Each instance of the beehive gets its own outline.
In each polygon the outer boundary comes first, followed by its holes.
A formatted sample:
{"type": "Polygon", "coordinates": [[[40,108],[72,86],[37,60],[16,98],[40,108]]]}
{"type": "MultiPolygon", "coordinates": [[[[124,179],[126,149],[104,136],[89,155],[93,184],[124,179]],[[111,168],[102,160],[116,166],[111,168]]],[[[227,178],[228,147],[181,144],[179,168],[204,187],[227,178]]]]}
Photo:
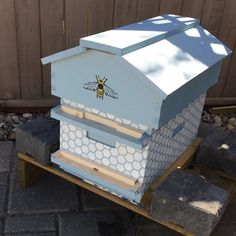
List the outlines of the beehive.
{"type": "Polygon", "coordinates": [[[198,20],[191,18],[172,15],[164,15],[80,39],[80,46],[52,55],[42,59],[43,64],[51,63],[52,94],[61,98],[61,105],[52,109],[51,116],[61,121],[60,150],[52,155],[51,160],[65,170],[115,194],[139,203],[144,192],[152,182],[166,170],[187,148],[196,137],[207,89],[217,82],[223,58],[229,54],[230,50],[211,34],[199,25],[198,20]]]}

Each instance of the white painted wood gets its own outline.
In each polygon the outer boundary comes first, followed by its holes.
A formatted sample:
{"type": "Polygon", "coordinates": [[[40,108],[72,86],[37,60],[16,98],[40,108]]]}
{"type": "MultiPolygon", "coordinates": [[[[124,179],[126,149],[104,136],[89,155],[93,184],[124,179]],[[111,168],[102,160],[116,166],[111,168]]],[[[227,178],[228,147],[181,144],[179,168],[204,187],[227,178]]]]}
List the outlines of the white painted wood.
{"type": "Polygon", "coordinates": [[[197,19],[168,14],[169,15],[165,15],[156,17],[140,22],[121,27],[97,34],[80,39],[80,45],[84,47],[98,50],[114,54],[121,55],[131,52],[161,40],[172,35],[200,24],[197,19]]]}

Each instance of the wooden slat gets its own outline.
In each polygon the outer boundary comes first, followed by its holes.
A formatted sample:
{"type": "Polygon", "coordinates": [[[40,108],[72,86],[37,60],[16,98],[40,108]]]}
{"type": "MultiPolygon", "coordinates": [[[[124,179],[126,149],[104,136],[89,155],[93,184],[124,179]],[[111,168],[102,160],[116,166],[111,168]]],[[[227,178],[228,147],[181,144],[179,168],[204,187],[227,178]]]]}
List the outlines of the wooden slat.
{"type": "Polygon", "coordinates": [[[186,16],[193,17],[200,20],[201,18],[203,8],[204,4],[204,0],[183,0],[182,10],[181,15],[186,16]]]}
{"type": "Polygon", "coordinates": [[[0,5],[0,99],[7,99],[20,98],[20,93],[21,95],[20,89],[19,74],[18,61],[17,46],[16,35],[16,31],[14,7],[14,0],[1,0],[0,5]]]}
{"type": "Polygon", "coordinates": [[[236,105],[236,97],[207,97],[206,100],[206,105],[213,106],[221,106],[232,105],[236,105]]]}
{"type": "Polygon", "coordinates": [[[21,97],[24,99],[29,99],[33,98],[35,99],[42,98],[42,84],[41,61],[40,62],[41,54],[40,32],[39,15],[39,1],[23,0],[25,1],[15,1],[16,15],[17,38],[18,46],[19,65],[19,69],[21,88],[21,97]]]}
{"type": "MultiPolygon", "coordinates": [[[[65,49],[65,29],[63,28],[64,22],[63,23],[64,17],[63,0],[40,0],[41,29],[42,51],[42,57],[44,57],[59,51],[65,49]]],[[[43,68],[43,95],[46,99],[51,96],[51,84],[50,65],[44,65],[43,68]]]]}
{"type": "Polygon", "coordinates": [[[140,21],[156,16],[160,15],[159,14],[160,0],[138,0],[137,17],[137,21],[140,21]]]}
{"type": "Polygon", "coordinates": [[[212,109],[212,113],[215,114],[231,113],[236,113],[236,106],[222,106],[218,107],[213,107],[212,109]]]}
{"type": "Polygon", "coordinates": [[[144,208],[139,205],[132,204],[132,203],[124,199],[118,197],[108,192],[97,187],[69,174],[59,170],[53,168],[53,167],[49,166],[45,166],[35,161],[30,157],[24,154],[20,153],[18,153],[18,157],[22,160],[47,171],[56,175],[68,181],[86,189],[93,192],[98,195],[116,203],[126,208],[152,220],[163,225],[180,233],[186,236],[193,236],[193,235],[182,227],[174,224],[170,222],[163,222],[155,219],[150,216],[147,208],[144,208]]]}
{"type": "MultiPolygon", "coordinates": [[[[224,10],[221,21],[218,36],[219,34],[219,39],[223,41],[226,45],[232,49],[233,49],[236,41],[236,17],[235,19],[236,11],[236,1],[234,0],[227,0],[226,2],[225,0],[225,5],[224,10]]],[[[229,90],[231,90],[231,88],[235,90],[235,83],[233,82],[228,83],[226,82],[230,79],[228,77],[228,73],[230,69],[232,55],[230,55],[226,60],[225,58],[222,68],[219,81],[218,82],[215,86],[208,91],[208,96],[211,97],[230,96],[229,93],[228,88],[225,88],[226,83],[230,86],[229,90]]],[[[231,96],[236,96],[234,95],[231,92],[231,96]]]]}
{"type": "Polygon", "coordinates": [[[114,7],[113,26],[114,28],[132,23],[136,21],[137,7],[137,0],[115,0],[114,7]]]}
{"type": "Polygon", "coordinates": [[[165,14],[173,14],[180,15],[182,7],[182,0],[161,0],[160,5],[160,9],[159,13],[160,15],[165,14]]]}
{"type": "Polygon", "coordinates": [[[112,28],[113,12],[113,0],[88,0],[89,4],[88,15],[88,33],[89,35],[108,30],[112,28]]]}
{"type": "Polygon", "coordinates": [[[66,39],[66,48],[70,48],[79,45],[79,39],[82,37],[86,36],[88,32],[88,0],[66,0],[65,3],[65,19],[66,39]]]}
{"type": "Polygon", "coordinates": [[[89,169],[96,174],[97,172],[102,174],[105,175],[104,178],[107,179],[111,178],[120,182],[124,183],[125,185],[132,186],[132,187],[135,186],[138,181],[138,180],[130,176],[125,175],[120,172],[113,170],[107,167],[89,160],[81,157],[77,157],[70,153],[64,151],[60,151],[60,150],[55,153],[54,154],[55,158],[61,158],[61,160],[65,162],[70,161],[71,165],[78,164],[82,169],[86,168],[90,168],[89,169]]]}
{"type": "Polygon", "coordinates": [[[61,111],[80,118],[83,119],[87,119],[92,121],[97,122],[101,124],[112,128],[119,132],[133,137],[138,139],[142,137],[144,132],[142,131],[123,124],[117,122],[103,117],[99,116],[95,114],[78,109],[71,106],[65,105],[61,105],[61,111]]]}

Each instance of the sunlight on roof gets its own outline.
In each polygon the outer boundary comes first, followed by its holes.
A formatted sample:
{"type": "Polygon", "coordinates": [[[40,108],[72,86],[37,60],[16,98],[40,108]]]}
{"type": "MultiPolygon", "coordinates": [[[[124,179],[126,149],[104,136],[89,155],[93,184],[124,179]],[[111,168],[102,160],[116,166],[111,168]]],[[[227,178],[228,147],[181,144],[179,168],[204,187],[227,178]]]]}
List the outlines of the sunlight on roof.
{"type": "Polygon", "coordinates": [[[200,34],[198,30],[196,29],[198,28],[193,28],[191,29],[186,31],[185,34],[191,37],[193,37],[200,38],[200,34]]]}
{"type": "Polygon", "coordinates": [[[213,51],[214,52],[219,55],[227,55],[228,54],[226,48],[221,44],[214,43],[210,43],[210,45],[213,51]]]}
{"type": "Polygon", "coordinates": [[[155,20],[151,22],[154,24],[162,24],[173,23],[171,21],[167,19],[162,19],[164,20],[155,20]]]}

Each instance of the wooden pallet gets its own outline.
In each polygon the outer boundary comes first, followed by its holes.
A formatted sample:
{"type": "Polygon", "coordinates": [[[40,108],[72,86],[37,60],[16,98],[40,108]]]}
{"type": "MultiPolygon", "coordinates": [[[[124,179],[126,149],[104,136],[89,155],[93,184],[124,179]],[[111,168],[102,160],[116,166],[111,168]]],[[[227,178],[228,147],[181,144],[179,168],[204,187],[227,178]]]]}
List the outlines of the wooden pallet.
{"type": "MultiPolygon", "coordinates": [[[[152,193],[160,184],[164,180],[175,170],[178,168],[187,169],[187,170],[197,174],[202,173],[207,171],[193,165],[193,158],[196,151],[202,140],[198,138],[181,156],[174,164],[167,169],[165,173],[154,182],[145,193],[141,201],[141,204],[136,205],[124,199],[122,199],[106,191],[99,188],[80,179],[52,166],[46,166],[41,164],[36,161],[31,157],[22,153],[18,153],[19,160],[18,165],[19,181],[22,187],[26,188],[35,182],[48,173],[54,174],[70,182],[95,193],[128,209],[152,220],[163,225],[184,235],[189,236],[193,236],[193,234],[182,227],[171,222],[162,222],[157,220],[153,218],[149,215],[149,204],[151,199],[152,193]]],[[[229,202],[236,188],[236,180],[226,176],[216,171],[210,171],[208,170],[206,175],[208,179],[213,181],[213,183],[222,187],[228,192],[229,196],[229,202]]]]}

